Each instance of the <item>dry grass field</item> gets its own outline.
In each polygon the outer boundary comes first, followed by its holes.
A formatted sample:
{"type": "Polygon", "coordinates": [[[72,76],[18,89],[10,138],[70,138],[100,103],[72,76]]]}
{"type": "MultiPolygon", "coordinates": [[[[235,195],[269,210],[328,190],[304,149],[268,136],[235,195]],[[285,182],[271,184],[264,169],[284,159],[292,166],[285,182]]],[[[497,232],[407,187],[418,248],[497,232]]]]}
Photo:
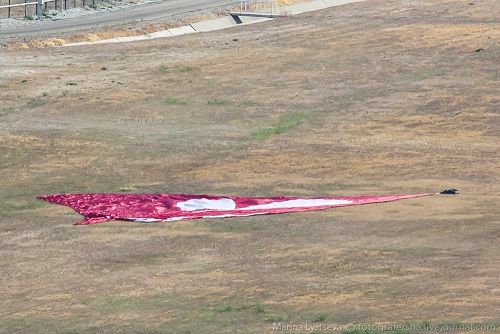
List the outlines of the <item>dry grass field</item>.
{"type": "Polygon", "coordinates": [[[455,333],[500,328],[500,158],[500,28],[498,0],[368,1],[221,31],[132,43],[0,51],[0,333],[230,333],[325,332],[327,326],[344,326],[344,333],[379,333],[369,325],[398,324],[406,327],[388,332],[429,331],[437,325],[449,326],[455,333]],[[294,196],[375,195],[435,192],[457,187],[462,193],[305,213],[153,224],[113,222],[90,226],[72,226],[82,218],[70,209],[36,200],[36,196],[57,193],[114,192],[149,193],[207,193],[238,196],[294,196]]]}

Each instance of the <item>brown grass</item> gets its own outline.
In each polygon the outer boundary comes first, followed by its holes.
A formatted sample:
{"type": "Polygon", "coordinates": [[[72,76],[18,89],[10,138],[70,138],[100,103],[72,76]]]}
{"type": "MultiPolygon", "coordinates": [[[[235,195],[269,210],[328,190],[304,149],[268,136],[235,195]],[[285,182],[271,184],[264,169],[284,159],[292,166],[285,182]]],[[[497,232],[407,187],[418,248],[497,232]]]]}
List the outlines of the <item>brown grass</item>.
{"type": "Polygon", "coordinates": [[[2,51],[0,66],[0,205],[1,333],[196,333],[273,332],[273,322],[340,324],[498,324],[499,230],[498,87],[500,46],[495,21],[500,4],[456,1],[400,2],[369,1],[222,31],[123,44],[2,51]],[[431,192],[455,186],[462,194],[297,214],[153,224],[115,222],[92,226],[72,226],[82,218],[69,209],[37,201],[35,196],[53,193],[143,192],[207,193],[249,196],[302,195],[365,195],[431,192]],[[261,140],[241,139],[300,111],[312,114],[298,128],[261,140]],[[188,104],[167,104],[165,97],[187,100],[188,104]],[[207,104],[216,99],[227,103],[207,104]]]}

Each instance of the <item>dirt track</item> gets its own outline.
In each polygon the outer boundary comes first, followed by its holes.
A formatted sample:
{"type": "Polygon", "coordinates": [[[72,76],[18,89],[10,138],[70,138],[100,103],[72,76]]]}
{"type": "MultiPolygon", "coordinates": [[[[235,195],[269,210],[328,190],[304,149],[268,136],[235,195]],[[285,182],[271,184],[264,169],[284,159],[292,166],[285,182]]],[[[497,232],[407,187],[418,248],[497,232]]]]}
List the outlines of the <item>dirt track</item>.
{"type": "Polygon", "coordinates": [[[500,29],[499,2],[441,1],[399,2],[369,1],[229,30],[135,43],[0,52],[0,188],[0,251],[1,281],[0,333],[196,333],[273,332],[273,323],[296,324],[475,324],[499,327],[499,181],[500,29]],[[245,196],[303,195],[374,195],[439,191],[455,186],[462,194],[297,214],[159,224],[113,223],[84,227],[71,226],[81,219],[70,210],[35,200],[37,195],[67,192],[163,192],[227,194],[245,196]],[[285,116],[300,112],[310,115],[299,128],[263,140],[247,141],[244,137],[277,123],[285,116]]]}

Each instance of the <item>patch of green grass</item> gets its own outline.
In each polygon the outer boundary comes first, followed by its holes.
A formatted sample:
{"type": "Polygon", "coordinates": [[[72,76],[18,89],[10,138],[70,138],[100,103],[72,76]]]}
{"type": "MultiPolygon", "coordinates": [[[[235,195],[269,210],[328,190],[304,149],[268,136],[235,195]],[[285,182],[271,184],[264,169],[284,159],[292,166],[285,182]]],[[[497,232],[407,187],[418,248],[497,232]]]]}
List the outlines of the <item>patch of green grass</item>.
{"type": "Polygon", "coordinates": [[[6,209],[9,211],[21,211],[34,209],[42,207],[46,205],[45,201],[37,200],[35,201],[31,201],[19,204],[10,204],[6,209]]]}
{"type": "Polygon", "coordinates": [[[174,78],[169,78],[165,79],[166,84],[167,83],[178,84],[182,81],[180,79],[174,78]]]}
{"type": "Polygon", "coordinates": [[[266,139],[272,136],[282,134],[286,132],[294,129],[303,124],[304,121],[313,117],[315,113],[311,111],[300,111],[287,115],[279,120],[269,127],[259,129],[253,132],[248,135],[241,138],[242,141],[261,141],[266,139]]]}
{"type": "Polygon", "coordinates": [[[283,311],[275,310],[267,307],[259,302],[255,304],[242,304],[238,306],[226,305],[221,305],[201,313],[198,318],[206,323],[213,325],[221,326],[225,327],[231,324],[236,324],[243,325],[249,323],[255,323],[256,321],[273,322],[287,321],[291,318],[283,311]]]}
{"type": "Polygon", "coordinates": [[[0,111],[0,116],[4,116],[15,112],[19,110],[19,109],[11,107],[7,108],[6,108],[0,111]]]}
{"type": "Polygon", "coordinates": [[[261,304],[262,303],[257,303],[255,306],[255,311],[258,313],[266,313],[267,310],[265,305],[261,304]]]}
{"type": "Polygon", "coordinates": [[[246,100],[242,100],[240,103],[241,106],[246,106],[250,107],[253,106],[257,106],[258,104],[258,102],[248,99],[244,99],[246,100]]]}
{"type": "Polygon", "coordinates": [[[198,69],[197,67],[189,66],[179,66],[178,68],[177,66],[177,71],[182,73],[191,72],[197,71],[198,69]]]}
{"type": "Polygon", "coordinates": [[[48,103],[48,101],[47,100],[40,97],[36,97],[32,99],[28,102],[28,107],[33,108],[42,106],[48,103]]]}
{"type": "Polygon", "coordinates": [[[159,69],[160,73],[164,74],[168,73],[169,69],[167,65],[161,64],[163,65],[160,65],[159,69]]]}
{"type": "Polygon", "coordinates": [[[215,310],[215,312],[220,313],[229,312],[233,310],[233,307],[229,305],[224,305],[217,307],[215,310]]]}
{"type": "Polygon", "coordinates": [[[165,102],[170,105],[186,105],[190,102],[186,99],[184,99],[176,97],[166,97],[165,102]]]}
{"type": "Polygon", "coordinates": [[[26,298],[33,292],[30,290],[26,290],[22,292],[20,292],[14,295],[15,298],[27,299],[26,298]]]}
{"type": "Polygon", "coordinates": [[[208,100],[208,105],[226,106],[232,104],[232,102],[226,99],[223,99],[216,98],[208,100]]]}
{"type": "Polygon", "coordinates": [[[397,80],[397,81],[405,83],[411,83],[418,82],[435,77],[441,75],[443,75],[446,71],[441,68],[432,68],[434,69],[429,69],[424,71],[413,73],[406,73],[400,76],[397,80]]]}
{"type": "Polygon", "coordinates": [[[392,268],[394,267],[387,267],[385,268],[380,268],[376,270],[376,273],[385,275],[396,276],[404,276],[404,270],[400,267],[392,268]]]}
{"type": "Polygon", "coordinates": [[[212,311],[207,311],[203,313],[202,316],[207,322],[215,322],[217,318],[217,316],[216,312],[212,311]]]}
{"type": "Polygon", "coordinates": [[[287,321],[289,320],[289,317],[287,315],[281,314],[269,314],[266,318],[265,320],[268,322],[272,322],[273,323],[287,321]]]}
{"type": "Polygon", "coordinates": [[[322,312],[312,312],[306,311],[301,317],[304,321],[311,322],[323,322],[327,320],[328,319],[332,319],[331,314],[332,313],[324,311],[322,312]]]}
{"type": "Polygon", "coordinates": [[[170,293],[158,294],[141,297],[117,296],[101,296],[84,298],[80,300],[81,303],[90,307],[95,307],[103,310],[120,312],[127,311],[134,311],[151,310],[163,307],[167,301],[179,297],[175,291],[170,293]]]}
{"type": "Polygon", "coordinates": [[[316,314],[313,320],[315,322],[322,322],[329,318],[330,314],[331,313],[325,312],[321,312],[316,314]]]}

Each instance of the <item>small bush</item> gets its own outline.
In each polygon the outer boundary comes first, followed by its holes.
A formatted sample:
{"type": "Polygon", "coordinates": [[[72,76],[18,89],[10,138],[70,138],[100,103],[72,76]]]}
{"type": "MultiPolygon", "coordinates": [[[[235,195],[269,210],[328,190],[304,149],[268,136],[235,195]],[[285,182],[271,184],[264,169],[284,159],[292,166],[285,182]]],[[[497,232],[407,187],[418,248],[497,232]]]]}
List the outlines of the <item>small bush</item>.
{"type": "Polygon", "coordinates": [[[261,313],[261,314],[266,312],[266,308],[265,305],[261,304],[262,303],[258,303],[255,305],[255,309],[257,313],[261,313]]]}
{"type": "Polygon", "coordinates": [[[168,73],[169,69],[167,65],[162,64],[159,69],[162,74],[164,74],[168,73]]]}
{"type": "Polygon", "coordinates": [[[313,320],[315,322],[322,322],[326,320],[329,316],[330,314],[326,312],[321,312],[317,314],[313,320]]]}
{"type": "Polygon", "coordinates": [[[36,97],[32,99],[28,102],[28,107],[33,108],[42,106],[46,104],[47,104],[47,100],[44,99],[39,97],[36,97]]]}

